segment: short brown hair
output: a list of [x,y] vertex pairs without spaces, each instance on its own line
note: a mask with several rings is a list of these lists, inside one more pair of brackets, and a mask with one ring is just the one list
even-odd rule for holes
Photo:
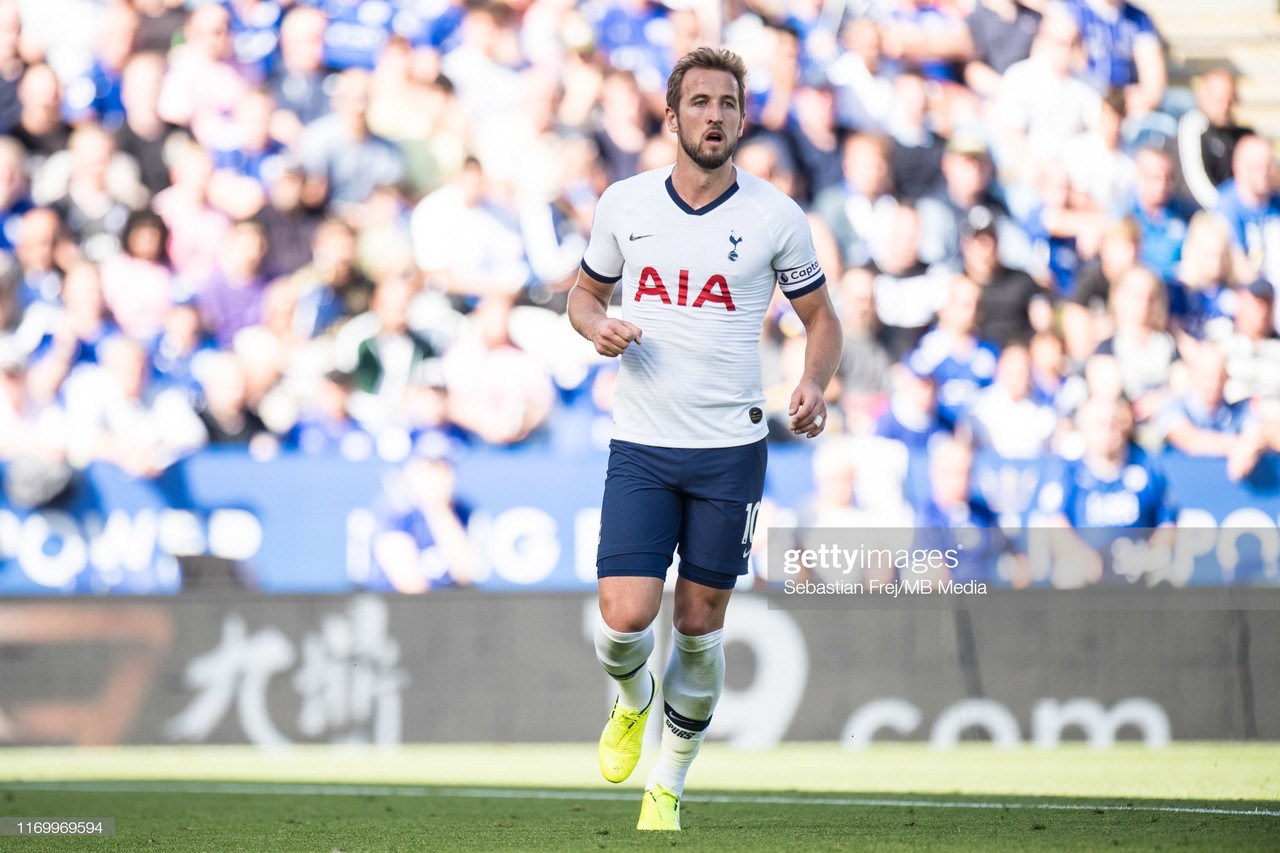
[[745,89],[746,67],[740,56],[728,49],[703,46],[691,51],[677,61],[669,77],[665,104],[674,112],[678,113],[678,109],[684,77],[690,69],[697,68],[724,71],[733,75],[737,83],[740,114],[745,114]]

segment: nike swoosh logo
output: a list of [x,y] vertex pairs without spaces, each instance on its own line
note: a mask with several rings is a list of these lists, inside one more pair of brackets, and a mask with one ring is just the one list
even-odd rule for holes
[[749,558],[752,549],[750,546],[744,550],[743,557],[745,559]]
[[634,241],[646,238],[654,235],[648,234],[636,235],[633,233],[629,235],[629,240]]

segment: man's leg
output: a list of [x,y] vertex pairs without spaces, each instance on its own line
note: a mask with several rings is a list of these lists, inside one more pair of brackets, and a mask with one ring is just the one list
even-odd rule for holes
[[679,577],[676,586],[672,652],[663,679],[664,723],[661,740],[661,752],[649,775],[646,789],[661,785],[679,797],[682,793],[686,774],[699,749],[723,686],[725,671],[722,637],[725,613],[732,590],[713,588]]
[[651,626],[662,601],[662,588],[681,529],[681,497],[672,484],[672,473],[678,469],[679,454],[667,448],[653,448],[615,440],[612,444],[602,506],[600,540],[597,555],[601,613],[594,630],[595,649],[602,666],[619,684],[619,696],[599,741],[598,755],[601,772],[608,781],[621,782],[630,775],[639,759],[644,729],[655,690],[646,662],[654,646]]
[[640,576],[612,576],[599,578],[600,616],[595,627],[595,648],[602,667],[618,684],[620,693],[618,703],[629,710],[640,710],[647,707],[653,696],[653,684],[645,665],[654,647],[654,639],[651,625],[661,605],[663,582],[657,578]]

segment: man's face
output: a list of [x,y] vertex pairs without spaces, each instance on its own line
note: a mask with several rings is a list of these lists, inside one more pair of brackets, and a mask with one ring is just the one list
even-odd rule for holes
[[699,168],[710,171],[720,168],[732,158],[742,129],[743,116],[736,80],[728,71],[696,68],[688,71],[683,81],[679,113],[668,110],[668,127],[676,133],[682,149]]
[[1240,188],[1251,195],[1262,197],[1270,194],[1271,190],[1270,172],[1272,159],[1269,144],[1260,137],[1250,136],[1242,140],[1236,149],[1233,162],[1233,175]]
[[1236,83],[1228,73],[1215,73],[1206,76],[1203,80],[1198,95],[1197,101],[1200,108],[1212,125],[1221,127],[1230,125],[1236,98]]
[[1168,157],[1154,151],[1147,150],[1139,153],[1136,162],[1136,192],[1142,205],[1148,209],[1163,207],[1170,199],[1174,189],[1172,165]]

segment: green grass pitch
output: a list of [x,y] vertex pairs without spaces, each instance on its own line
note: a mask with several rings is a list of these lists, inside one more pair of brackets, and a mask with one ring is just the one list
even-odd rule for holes
[[1002,751],[980,743],[941,753],[920,745],[882,745],[851,753],[829,744],[795,744],[764,752],[743,752],[708,744],[691,773],[684,803],[682,834],[634,831],[647,756],[631,781],[614,787],[598,779],[593,745],[562,745],[416,745],[391,752],[357,748],[303,747],[271,754],[240,747],[77,749],[9,749],[0,751],[0,817],[115,817],[115,837],[70,839],[0,838],[0,850],[320,851],[457,850],[917,851],[1159,850],[1280,851],[1280,745],[1178,744],[1158,752],[1127,744],[1105,752],[1072,745],[1049,752],[1026,748]]

